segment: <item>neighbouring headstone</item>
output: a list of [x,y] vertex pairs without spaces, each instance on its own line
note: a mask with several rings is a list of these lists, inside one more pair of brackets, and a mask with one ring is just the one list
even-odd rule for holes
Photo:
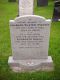
[[[12,69],[14,71],[18,71],[16,72],[23,71],[28,71],[43,70],[41,71],[46,70],[52,70],[53,68],[53,62],[51,56],[48,56],[49,41],[50,31],[51,20],[50,19],[46,19],[43,17],[35,15],[25,15],[28,13],[24,13],[26,14],[23,14],[23,16],[16,17],[14,20],[10,20],[10,32],[11,38],[12,52],[12,56],[9,57],[8,63]],[[27,1],[29,0],[25,0]],[[27,6],[29,6],[28,4]]]
[[55,21],[60,21],[60,1],[58,0],[59,1],[55,1],[54,5],[55,3],[54,7],[54,10],[52,20]]
[[37,5],[38,7],[43,6],[47,6],[48,4],[48,0],[37,0]]
[[19,16],[26,15],[32,15],[33,13],[33,1],[35,0],[19,0]]

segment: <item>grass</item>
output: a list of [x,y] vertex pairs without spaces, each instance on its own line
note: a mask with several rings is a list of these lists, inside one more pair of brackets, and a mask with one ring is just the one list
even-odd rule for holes
[[[54,64],[54,71],[50,72],[45,72],[39,71],[31,73],[26,72],[24,73],[14,73],[10,68],[8,64],[8,58],[11,54],[12,56],[11,48],[10,37],[9,22],[10,19],[13,19],[18,15],[17,11],[18,13],[18,6],[17,2],[15,3],[10,3],[6,1],[8,0],[3,0],[5,1],[1,1],[0,4],[0,80],[60,80],[60,22],[52,22],[51,26],[50,39],[49,54],[50,55],[52,56]],[[37,15],[44,16],[46,18],[52,18],[53,8],[53,2],[50,1],[48,6],[44,7],[36,7],[36,3],[35,1],[34,13]]]

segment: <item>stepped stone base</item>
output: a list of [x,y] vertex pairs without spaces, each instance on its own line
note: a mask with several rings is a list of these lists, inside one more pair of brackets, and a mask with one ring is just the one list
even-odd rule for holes
[[53,62],[51,56],[47,56],[49,57],[46,59],[42,59],[38,60],[40,59],[36,60],[14,60],[12,56],[10,56],[8,62],[8,63],[10,67],[14,72],[18,72],[31,71],[38,71],[36,70],[43,71],[52,71],[53,69]]

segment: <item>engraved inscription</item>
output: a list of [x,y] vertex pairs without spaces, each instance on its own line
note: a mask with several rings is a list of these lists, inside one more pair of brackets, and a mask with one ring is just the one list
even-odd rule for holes
[[[18,60],[22,59],[20,60],[29,59],[41,59],[45,58],[46,59],[48,55],[48,49],[49,43],[49,39],[50,25],[50,20],[46,20],[45,18],[34,15],[32,16],[33,15],[28,15],[26,16],[18,17],[14,20],[11,20],[10,22],[10,26],[11,38],[12,48],[13,58],[17,60]],[[30,64],[29,62],[28,64]]]
[[40,33],[44,30],[45,26],[48,26],[50,24],[41,24],[32,22],[28,23],[30,22],[26,23],[25,22],[21,23],[23,22],[13,25],[10,26],[16,26],[14,27],[15,31],[17,31],[18,32],[15,37],[15,39],[16,37],[15,42],[17,46],[19,43],[19,48],[37,48],[41,47],[44,41],[44,35]]

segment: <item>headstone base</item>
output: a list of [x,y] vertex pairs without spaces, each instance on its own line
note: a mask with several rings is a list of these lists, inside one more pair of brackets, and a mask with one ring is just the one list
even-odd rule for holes
[[52,71],[53,69],[53,62],[51,56],[47,56],[49,57],[46,59],[42,59],[38,60],[40,59],[36,60],[14,60],[12,56],[10,56],[8,62],[8,63],[10,67],[14,72],[18,72],[31,71],[38,71],[36,70],[45,71]]

